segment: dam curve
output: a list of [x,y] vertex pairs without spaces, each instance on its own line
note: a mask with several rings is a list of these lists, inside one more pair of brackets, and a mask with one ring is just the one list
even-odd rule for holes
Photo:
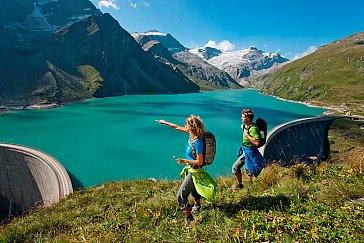
[[304,118],[288,122],[274,127],[268,134],[266,144],[259,149],[265,159],[269,161],[279,161],[284,165],[289,165],[292,163],[299,161],[305,161],[309,163],[315,162],[319,162],[323,159],[327,159],[330,154],[330,147],[328,139],[328,132],[333,120],[343,118],[339,116],[318,116],[316,117]]
[[0,220],[8,219],[13,216],[20,215],[28,211],[36,206],[43,206],[47,207],[57,202],[62,198],[73,192],[71,181],[69,175],[60,162],[48,154],[38,150],[20,145],[0,143]]

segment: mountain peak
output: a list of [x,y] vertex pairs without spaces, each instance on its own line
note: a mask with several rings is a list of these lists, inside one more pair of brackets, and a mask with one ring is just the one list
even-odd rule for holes
[[165,36],[169,35],[167,33],[163,33],[157,30],[156,30],[152,29],[154,30],[149,30],[141,34],[146,35],[154,35],[161,36]]
[[192,53],[200,57],[205,60],[208,60],[212,58],[221,54],[222,52],[222,51],[212,47],[205,47],[203,48],[198,48],[190,50],[190,53]]
[[147,36],[150,40],[158,41],[160,43],[166,48],[167,48],[170,53],[172,54],[183,51],[187,50],[187,48],[185,47],[172,36],[171,34],[167,33],[162,33],[156,30],[150,30],[145,32],[137,34],[135,33],[132,34],[134,38],[136,38],[139,43],[140,38],[141,40],[142,38],[139,36]]
[[250,46],[249,49],[250,50],[255,51],[259,51],[259,49],[254,46]]

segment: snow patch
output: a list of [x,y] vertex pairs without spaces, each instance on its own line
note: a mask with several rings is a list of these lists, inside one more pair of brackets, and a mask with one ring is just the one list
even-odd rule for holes
[[80,20],[87,18],[91,16],[91,14],[84,14],[86,15],[75,16],[68,18],[73,21],[75,21],[73,22],[71,23],[69,23],[69,25],[74,23],[74,22]]
[[51,2],[56,2],[59,0],[39,0],[37,1],[38,5],[44,5]]
[[189,52],[196,55],[201,58],[204,59],[204,58],[201,52],[204,50],[200,48],[196,48],[194,49],[190,49]]
[[158,31],[148,31],[141,34],[144,35],[148,35],[146,36],[151,35],[164,36],[168,35],[166,33],[162,33]]
[[34,3],[34,11],[29,15],[27,17],[24,23],[23,24],[24,27],[32,30],[33,31],[54,31],[58,29],[58,27],[50,24],[48,23],[46,18],[41,11],[41,9],[36,5],[38,4]]
[[278,55],[280,54],[276,53],[263,52],[262,54],[267,57],[272,58],[278,57]]
[[180,51],[180,48],[168,48],[169,51],[174,51],[175,50]]

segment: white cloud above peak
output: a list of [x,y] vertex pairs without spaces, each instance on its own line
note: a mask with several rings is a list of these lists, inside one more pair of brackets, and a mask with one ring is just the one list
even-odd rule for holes
[[137,4],[133,2],[130,0],[129,1],[130,6],[134,8],[135,9],[137,9]]
[[310,54],[314,52],[319,48],[315,46],[310,46],[306,51],[301,54],[296,54],[293,59],[294,60],[301,58]]
[[215,42],[217,41],[209,40],[205,46],[203,47],[210,47],[218,49],[222,51],[231,51],[235,49],[235,45],[233,45],[230,41],[226,40],[224,40],[218,43]]
[[101,0],[98,2],[98,6],[99,8],[104,7],[108,8],[111,7],[115,9],[119,9],[120,8],[117,3],[117,0]]

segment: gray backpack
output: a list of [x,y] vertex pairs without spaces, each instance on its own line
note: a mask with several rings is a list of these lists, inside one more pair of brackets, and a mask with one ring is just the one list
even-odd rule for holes
[[[204,161],[203,165],[209,165],[213,163],[216,153],[216,141],[215,137],[213,133],[208,131],[205,131],[203,141],[203,155]],[[192,143],[192,151],[195,158],[196,156],[196,155],[194,147],[194,143]]]

